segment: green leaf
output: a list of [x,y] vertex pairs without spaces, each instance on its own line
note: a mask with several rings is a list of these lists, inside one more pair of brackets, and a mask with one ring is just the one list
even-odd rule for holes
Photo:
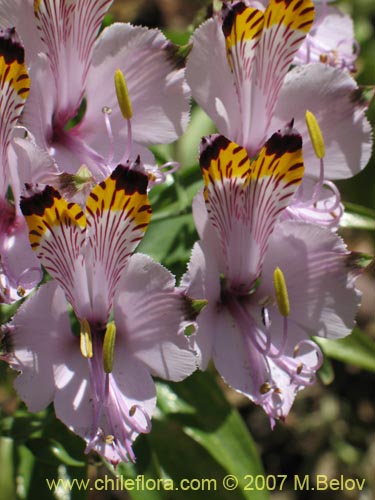
[[328,385],[332,383],[334,379],[335,376],[333,367],[331,362],[329,358],[325,357],[324,358],[323,363],[321,367],[317,373],[321,381],[322,381],[324,385]]
[[[157,390],[159,407],[165,417],[179,425],[183,432],[204,449],[222,471],[219,475],[217,493],[221,492],[223,498],[234,498],[234,491],[228,492],[222,486],[223,477],[228,474],[233,474],[239,480],[239,485],[235,492],[241,495],[237,498],[265,499],[269,497],[266,491],[244,491],[247,481],[245,476],[249,474],[255,475],[263,473],[262,465],[254,443],[238,412],[229,405],[215,381],[213,376],[208,373],[197,372],[183,382],[178,384],[157,383]],[[195,456],[192,461],[199,461],[199,457]],[[202,463],[203,470],[204,466],[205,459]]]
[[27,441],[27,446],[38,460],[44,463],[53,464],[57,465],[62,464],[73,467],[85,467],[86,461],[78,460],[70,455],[61,443],[53,439],[35,438]]
[[375,231],[375,218],[364,215],[353,213],[348,212],[344,212],[344,213],[340,221],[340,227],[345,228],[356,229],[360,229],[372,231]]
[[[180,383],[157,382],[158,407],[150,434],[140,436],[135,443],[134,449],[137,459],[136,464],[120,464],[117,469],[124,477],[124,485],[130,486],[127,490],[133,500],[196,500],[212,498],[220,500],[265,500],[269,498],[267,491],[245,491],[249,481],[245,475],[264,474],[255,445],[239,414],[225,399],[213,376],[208,373],[197,372],[186,380]],[[225,489],[223,485],[224,478],[231,474],[238,478],[238,486],[230,491]]]
[[359,328],[355,328],[352,333],[352,334],[342,339],[334,340],[323,339],[319,337],[314,337],[314,339],[322,349],[325,355],[331,358],[360,367],[369,371],[375,372],[375,342],[372,340],[363,332]]

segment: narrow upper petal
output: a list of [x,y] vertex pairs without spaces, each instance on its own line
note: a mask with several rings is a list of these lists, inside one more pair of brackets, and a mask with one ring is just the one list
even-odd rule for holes
[[87,74],[90,64],[95,39],[105,14],[113,0],[82,0],[77,2],[58,0],[34,0],[35,21],[49,59],[55,83],[58,98],[56,102],[55,119],[63,124],[74,116],[81,102],[84,93]]
[[[148,176],[134,167],[118,165],[108,178],[96,186],[91,192],[87,199],[86,206],[86,213],[88,230],[87,234],[90,256],[86,263],[87,275],[91,275],[92,293],[92,310],[101,317],[108,316],[115,291],[129,258],[143,237],[151,217],[151,210],[147,192]],[[107,289],[104,293],[103,285]]]
[[29,92],[30,82],[25,63],[25,59],[24,48],[14,28],[9,29],[0,30],[0,136],[0,195],[5,194],[9,178],[7,154],[11,138],[11,134],[20,116]]
[[241,133],[240,108],[233,77],[226,54],[225,39],[222,32],[221,23],[213,18],[208,20],[195,31],[191,40],[193,46],[187,60],[186,73],[187,80],[191,88],[193,97],[214,122],[219,132],[234,141],[241,143]]
[[302,179],[303,165],[301,149],[302,145],[300,136],[289,126],[275,134],[267,141],[256,160],[251,163],[245,149],[222,136],[211,136],[203,140],[200,163],[205,185],[204,195],[209,218],[219,237],[226,267],[224,274],[233,290],[242,291],[249,291],[259,275],[268,240],[280,212],[286,208]]
[[184,334],[184,325],[189,322],[193,322],[195,318],[189,310],[189,302],[183,293],[176,290],[174,277],[169,271],[146,255],[135,254],[130,259],[124,272],[114,307],[114,317],[117,327],[125,335],[127,348],[135,358],[141,361],[148,367],[152,374],[168,380],[182,380],[192,373],[197,367],[197,358],[194,352],[190,350],[188,338]]
[[334,68],[317,63],[294,68],[288,74],[281,90],[271,129],[276,130],[287,120],[294,116],[296,127],[301,134],[304,142],[303,151],[306,170],[306,175],[319,178],[319,163],[315,156],[305,121],[306,110],[310,110],[315,116],[320,126],[325,144],[326,155],[324,159],[325,177],[329,179],[341,179],[353,176],[365,167],[371,155],[372,145],[372,134],[370,125],[365,115],[367,105],[355,81],[346,73]]
[[118,141],[123,142],[127,133],[125,123],[118,105],[114,83],[114,74],[117,69],[121,69],[125,77],[133,112],[132,122],[132,136],[134,141],[146,145],[170,142],[178,138],[186,128],[188,120],[189,104],[188,100],[189,92],[184,79],[184,69],[179,69],[174,48],[159,30],[133,26],[129,24],[115,23],[104,30],[96,43],[91,67],[88,74],[86,90],[87,108],[85,116],[80,126],[80,130],[84,131],[90,144],[100,146],[106,133],[105,126],[101,111],[103,107],[108,107],[112,110],[111,123],[114,135]]
[[241,136],[238,142],[245,147],[251,156],[255,155],[263,145],[268,135],[270,123],[282,83],[295,54],[312,26],[314,15],[314,7],[311,0],[297,0],[287,1],[271,0],[264,13],[252,7],[248,7],[245,2],[238,2],[224,6],[223,31],[225,37],[229,64],[233,72],[240,106],[241,124]]

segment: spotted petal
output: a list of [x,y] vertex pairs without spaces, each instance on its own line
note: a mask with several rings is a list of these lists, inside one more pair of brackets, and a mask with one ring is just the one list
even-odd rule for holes
[[135,168],[119,165],[108,178],[93,189],[86,202],[86,210],[88,230],[88,238],[90,257],[86,260],[91,263],[87,272],[92,272],[92,279],[95,283],[92,304],[93,310],[97,311],[103,308],[103,287],[107,286],[108,307],[110,307],[114,292],[128,259],[142,238],[147,227],[151,216],[151,209],[147,193],[148,176]]
[[288,126],[284,131],[280,131],[272,136],[262,149],[257,159],[251,163],[245,149],[222,136],[212,136],[206,139],[201,153],[200,162],[205,184],[204,196],[210,221],[218,233],[227,269],[224,274],[229,281],[231,288],[239,292],[249,291],[260,272],[264,253],[278,216],[286,207],[302,179],[303,172],[302,143],[300,136]]
[[261,38],[264,22],[264,17],[262,12],[256,9],[248,7],[243,1],[229,5],[225,4],[223,10],[223,24],[222,28],[225,39],[226,48],[229,65],[234,75],[234,79],[239,101],[242,127],[241,128],[243,139],[239,141],[242,145],[249,135],[250,119],[252,112],[253,103],[251,97],[253,83],[252,78],[257,47]]
[[268,135],[270,122],[278,97],[283,80],[287,73],[295,54],[305,38],[312,25],[314,17],[314,8],[312,0],[270,0],[264,15],[264,27],[256,55],[255,72],[253,76],[254,84],[252,98],[253,105],[252,110],[251,125],[244,142],[250,154],[257,152]]
[[86,218],[79,205],[67,202],[54,188],[47,186],[41,191],[29,190],[29,196],[22,196],[20,206],[29,228],[29,239],[31,246],[45,268],[50,274],[64,289],[70,302],[74,302],[74,293],[77,288],[82,288],[76,286],[78,270],[78,257],[85,240]]
[[18,120],[29,92],[30,81],[24,61],[24,49],[14,28],[6,30],[0,30],[0,155],[0,159],[2,167],[0,179],[0,194],[4,195],[7,187],[8,170],[7,165],[7,152],[11,137],[11,133]]

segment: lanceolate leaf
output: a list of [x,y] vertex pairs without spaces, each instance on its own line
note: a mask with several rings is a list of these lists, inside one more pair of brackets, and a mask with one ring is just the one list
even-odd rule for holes
[[375,373],[375,342],[372,340],[363,332],[359,328],[355,328],[350,336],[337,340],[330,340],[319,338],[315,338],[315,341],[319,344],[326,356],[346,363],[351,364]]

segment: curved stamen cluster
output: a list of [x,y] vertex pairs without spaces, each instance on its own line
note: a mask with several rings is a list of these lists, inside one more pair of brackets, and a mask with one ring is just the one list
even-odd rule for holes
[[[93,331],[92,340],[92,356],[87,358],[93,409],[91,428],[91,433],[88,437],[86,452],[106,445],[114,448],[119,457],[125,462],[130,460],[135,461],[135,456],[132,448],[132,444],[136,436],[141,433],[149,433],[151,429],[151,421],[149,416],[140,404],[135,404],[130,407],[118,388],[113,371],[107,371],[103,363],[105,357],[104,352],[106,348],[101,331]],[[142,427],[135,418],[137,412],[142,414],[146,424]]]

